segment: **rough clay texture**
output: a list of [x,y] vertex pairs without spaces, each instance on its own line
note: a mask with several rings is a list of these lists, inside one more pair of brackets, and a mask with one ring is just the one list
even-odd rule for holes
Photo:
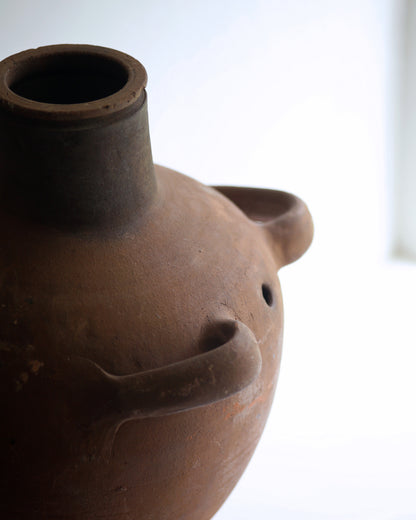
[[214,515],[241,476],[261,435],[273,397],[281,358],[283,314],[280,287],[276,273],[280,267],[298,258],[308,247],[312,236],[312,224],[306,206],[294,196],[275,191],[206,186],[173,171],[155,165],[151,193],[146,208],[113,231],[106,226],[77,230],[2,209],[0,221],[0,390],[2,417],[0,424],[0,518],[11,520],[90,520],[94,518],[125,520],[208,520]]

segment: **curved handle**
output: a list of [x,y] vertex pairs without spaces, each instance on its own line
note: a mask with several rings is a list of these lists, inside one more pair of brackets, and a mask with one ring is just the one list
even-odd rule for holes
[[[119,376],[109,374],[93,362],[87,362],[94,367],[96,384],[102,389],[100,393],[106,396],[106,403],[101,408],[100,416],[117,421],[135,418],[156,417],[175,413],[211,404],[231,396],[251,384],[261,371],[261,356],[257,341],[250,329],[241,322],[229,320],[220,323],[220,333],[225,341],[214,349],[194,357],[161,368],[129,375]],[[101,385],[96,379],[101,379]]]
[[263,224],[264,229],[271,239],[271,243],[280,268],[295,261],[302,256],[309,247],[312,241],[313,235],[313,224],[311,215],[305,203],[297,197],[291,194],[284,192],[277,192],[284,210],[281,214]]
[[270,245],[279,268],[297,260],[308,248],[313,238],[313,222],[306,204],[296,196],[286,192],[267,189],[224,186],[215,186],[215,189],[228,198],[266,233],[266,237]]

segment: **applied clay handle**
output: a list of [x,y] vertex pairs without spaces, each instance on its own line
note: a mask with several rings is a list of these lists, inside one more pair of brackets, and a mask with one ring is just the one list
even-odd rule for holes
[[280,267],[291,263],[301,257],[309,247],[311,243],[313,235],[313,224],[311,215],[305,203],[299,198],[292,194],[280,191],[275,191],[276,198],[278,198],[282,209],[280,214],[263,224],[264,229],[271,239],[271,244],[276,258]]
[[265,234],[273,252],[278,268],[295,261],[308,249],[313,237],[313,225],[311,216],[305,203],[299,198],[287,192],[267,189],[226,186],[215,186],[215,189],[232,201],[249,218],[256,223]]
[[162,416],[211,404],[224,399],[242,390],[255,380],[261,370],[262,361],[257,341],[250,329],[241,322],[230,320],[217,324],[221,329],[220,333],[225,340],[221,345],[199,355],[153,370],[120,376],[109,374],[95,364],[95,370],[100,371],[100,379],[104,378],[104,386],[111,387],[110,398],[106,407],[105,416],[117,420]]

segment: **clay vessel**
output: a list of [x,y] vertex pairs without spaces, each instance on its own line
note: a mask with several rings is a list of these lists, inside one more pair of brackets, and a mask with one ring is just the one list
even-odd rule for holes
[[270,409],[281,357],[282,335],[282,301],[277,271],[303,254],[312,239],[312,222],[306,206],[296,196],[277,191],[231,187],[207,187],[181,174],[153,164],[148,131],[145,70],[135,59],[116,51],[93,46],[63,45],[30,50],[5,59],[0,65],[0,394],[2,417],[0,424],[0,518],[10,520],[90,520],[97,517],[118,520],[208,520],[214,515],[237,482],[255,449]]

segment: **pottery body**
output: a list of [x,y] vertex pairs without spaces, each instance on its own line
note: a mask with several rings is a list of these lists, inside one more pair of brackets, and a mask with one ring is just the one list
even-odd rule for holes
[[[312,223],[305,205],[291,194],[266,190],[205,186],[172,170],[152,165],[148,135],[143,73],[133,62],[137,75],[127,71],[127,85],[99,100],[58,103],[23,98],[32,95],[37,75],[16,93],[6,81],[0,89],[0,135],[3,139],[2,204],[0,223],[0,394],[4,420],[0,423],[0,517],[12,520],[37,520],[109,518],[129,520],[208,520],[214,515],[241,476],[262,433],[274,393],[281,356],[283,319],[281,293],[276,271],[305,252],[312,238]],[[128,68],[123,54],[87,46],[60,46],[32,51],[42,57],[65,53],[74,61],[94,52]],[[93,153],[103,147],[101,158],[85,158],[85,150],[92,145]],[[16,159],[9,151],[29,145],[29,152]],[[130,140],[141,143],[133,154],[126,148]],[[25,58],[23,52],[19,81],[24,84]],[[37,180],[23,166],[34,166]],[[46,151],[52,138],[54,147]]]

